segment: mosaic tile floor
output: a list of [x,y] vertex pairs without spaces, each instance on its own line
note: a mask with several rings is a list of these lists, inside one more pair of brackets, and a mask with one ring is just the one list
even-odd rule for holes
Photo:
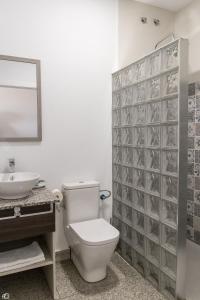
[[[118,300],[130,299],[139,300],[164,300],[165,298],[158,292],[134,269],[127,264],[118,254],[114,254],[111,262],[108,268],[108,273],[106,278],[100,282],[96,283],[87,283],[82,279],[71,261],[64,261],[57,264],[57,288],[59,299],[66,300],[73,300],[92,299],[96,300],[100,299],[111,300],[109,299]],[[50,293],[43,274],[41,270],[38,269],[13,275],[6,277],[0,278],[0,296],[2,292],[10,292],[10,300],[52,300]]]

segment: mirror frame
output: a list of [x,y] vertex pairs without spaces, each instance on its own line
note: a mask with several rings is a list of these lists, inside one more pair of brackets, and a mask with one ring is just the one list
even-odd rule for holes
[[23,58],[19,57],[4,55],[0,55],[0,60],[4,60],[18,62],[22,62],[26,63],[35,64],[36,66],[36,80],[37,88],[36,86],[37,92],[37,137],[22,137],[16,138],[1,138],[0,136],[0,142],[27,142],[42,141],[42,116],[41,97],[41,69],[40,60],[36,59]]

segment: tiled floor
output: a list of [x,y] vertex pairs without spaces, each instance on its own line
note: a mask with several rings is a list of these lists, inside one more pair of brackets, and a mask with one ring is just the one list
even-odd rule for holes
[[[71,261],[64,261],[57,264],[57,289],[60,299],[65,300],[73,300],[92,299],[96,300],[100,299],[111,300],[109,299],[118,300],[132,299],[137,300],[164,300],[165,298],[160,294],[130,266],[124,262],[118,254],[115,254],[108,268],[107,278],[97,283],[86,283],[80,276]],[[43,274],[41,270],[34,270],[1,278],[0,279],[0,296],[2,292],[10,292],[10,300],[52,300],[50,293]]]

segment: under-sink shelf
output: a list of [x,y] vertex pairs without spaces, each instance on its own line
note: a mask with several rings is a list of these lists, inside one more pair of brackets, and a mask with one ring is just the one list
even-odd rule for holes
[[[56,288],[56,276],[55,253],[55,198],[51,192],[45,189],[34,191],[32,196],[27,198],[13,201],[8,201],[4,200],[0,202],[0,252],[16,249],[29,245],[35,241],[38,242],[44,254],[45,259],[42,261],[36,260],[29,264],[25,265],[9,267],[5,268],[0,271],[0,279],[4,276],[8,276],[12,274],[18,273],[33,269],[41,268],[45,275],[48,284],[52,294],[53,299],[58,299]],[[19,215],[15,214],[16,207],[20,213]]]
[[44,254],[45,258],[45,260],[40,262],[34,263],[30,263],[29,265],[17,268],[15,267],[13,267],[13,269],[5,271],[0,272],[0,277],[29,270],[43,267],[53,265],[53,259],[51,256],[45,241],[44,241],[42,237],[36,237],[38,238],[30,239],[25,241],[25,240],[18,241],[14,243],[8,242],[10,243],[5,243],[1,244],[1,248],[2,252],[8,250],[19,248],[30,243],[34,241],[37,241],[41,248]]

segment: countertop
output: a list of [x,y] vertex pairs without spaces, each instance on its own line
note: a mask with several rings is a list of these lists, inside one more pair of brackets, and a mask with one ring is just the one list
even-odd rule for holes
[[45,204],[49,204],[57,202],[59,202],[56,198],[52,192],[45,188],[40,188],[42,189],[33,190],[31,193],[30,191],[30,195],[24,198],[20,199],[12,200],[8,200],[0,199],[0,210],[11,209],[17,206],[23,207],[28,206],[32,206]]

